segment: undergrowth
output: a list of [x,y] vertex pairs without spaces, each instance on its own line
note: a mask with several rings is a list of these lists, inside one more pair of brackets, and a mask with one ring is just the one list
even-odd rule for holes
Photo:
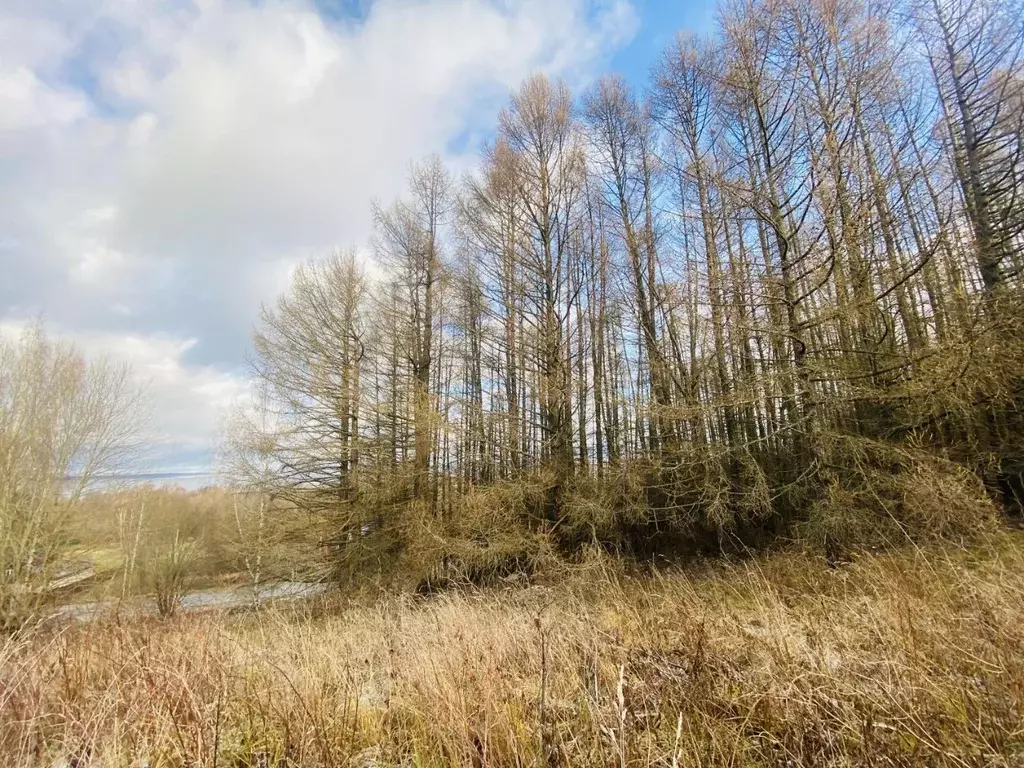
[[624,766],[1020,765],[1024,757],[1024,537],[1015,533],[991,535],[963,550],[947,544],[856,556],[852,563],[831,569],[820,558],[791,553],[731,563],[711,560],[676,571],[636,572],[597,552],[550,583],[452,591],[426,598],[407,595],[300,605],[238,615],[216,614],[41,628],[0,641],[0,755],[4,765],[151,766]]

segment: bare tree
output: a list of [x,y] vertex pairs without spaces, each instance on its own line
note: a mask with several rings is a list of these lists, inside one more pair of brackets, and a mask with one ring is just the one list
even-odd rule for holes
[[109,477],[127,471],[139,448],[140,432],[145,414],[142,395],[128,368],[102,359],[88,360],[74,345],[52,341],[39,323],[26,329],[17,341],[0,340],[0,569],[0,617],[7,622],[35,614],[49,598],[49,586],[67,558],[68,521],[85,494]]
[[574,119],[572,98],[567,87],[539,76],[529,79],[513,97],[510,107],[499,116],[499,135],[511,153],[514,182],[523,213],[524,242],[521,249],[525,313],[536,334],[537,399],[541,432],[540,459],[554,472],[548,499],[549,514],[555,514],[560,489],[572,471],[572,426],[568,368],[565,350],[568,324],[578,295],[568,278],[579,223],[585,163],[580,133]]
[[367,283],[355,253],[337,254],[322,263],[309,263],[296,269],[290,291],[262,312],[262,324],[254,336],[253,374],[260,385],[266,387],[270,417],[261,417],[263,424],[250,424],[243,436],[251,460],[240,462],[246,486],[267,494],[264,462],[268,456],[277,472],[274,497],[333,517],[343,527],[352,513],[352,503],[359,494],[360,424],[362,409],[362,374],[366,351],[364,342]]
[[441,245],[442,229],[448,218],[452,204],[452,182],[439,158],[435,157],[422,164],[414,166],[410,178],[411,200],[395,202],[390,209],[374,208],[377,231],[377,252],[383,264],[388,267],[408,302],[409,347],[406,353],[412,369],[413,383],[415,454],[414,494],[424,500],[429,493],[428,478],[432,449],[432,427],[430,387],[435,351],[435,332],[437,301],[444,268]]
[[991,0],[932,0],[917,7],[918,25],[935,78],[953,151],[954,165],[977,248],[978,265],[986,294],[991,299],[1005,279],[1003,272],[1013,251],[1020,249],[1019,238],[1024,229],[1020,211],[1024,188],[1024,146],[1021,139],[1024,117],[1020,112],[1024,89],[1024,10],[1020,3]]

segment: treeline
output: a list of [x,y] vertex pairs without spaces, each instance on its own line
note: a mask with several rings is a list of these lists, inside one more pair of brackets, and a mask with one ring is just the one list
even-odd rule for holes
[[374,269],[351,253],[301,267],[286,294],[262,313],[252,361],[261,396],[232,433],[231,470],[250,490],[327,522],[338,535],[330,542],[346,564],[389,564],[416,555],[472,575],[484,567],[512,570],[550,552],[572,553],[592,544],[642,555],[701,547],[732,549],[799,534],[828,548],[970,532],[1002,508],[1019,513],[1024,495],[1024,360],[1021,270],[1024,265],[1024,11],[1020,2],[972,0],[867,3],[856,0],[732,0],[719,7],[717,33],[709,39],[680,36],[661,56],[642,95],[613,75],[577,96],[564,84],[536,75],[513,94],[474,175],[456,180],[435,158],[413,167],[406,197],[375,209]]

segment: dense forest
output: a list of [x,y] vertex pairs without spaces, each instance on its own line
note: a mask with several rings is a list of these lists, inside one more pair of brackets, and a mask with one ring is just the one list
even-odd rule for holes
[[473,174],[456,179],[437,158],[414,164],[404,198],[374,207],[375,234],[368,251],[343,253],[298,268],[287,291],[261,314],[252,362],[260,397],[232,426],[226,470],[267,508],[310,516],[327,527],[324,541],[344,568],[381,570],[415,562],[441,578],[487,579],[595,546],[639,557],[742,550],[798,539],[837,559],[850,547],[968,534],[1004,513],[1020,515],[1024,495],[1024,319],[1020,273],[1024,264],[1024,7],[1000,0],[731,0],[719,8],[716,33],[707,40],[681,34],[660,56],[642,93],[612,74],[576,95],[563,83],[535,75],[513,93]]

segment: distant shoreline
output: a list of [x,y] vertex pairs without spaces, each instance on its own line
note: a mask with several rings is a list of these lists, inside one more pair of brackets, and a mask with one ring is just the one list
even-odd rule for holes
[[212,471],[152,471],[146,472],[105,475],[94,479],[98,490],[112,485],[124,483],[134,485],[149,483],[167,486],[177,485],[188,490],[193,490],[218,484],[216,476]]

